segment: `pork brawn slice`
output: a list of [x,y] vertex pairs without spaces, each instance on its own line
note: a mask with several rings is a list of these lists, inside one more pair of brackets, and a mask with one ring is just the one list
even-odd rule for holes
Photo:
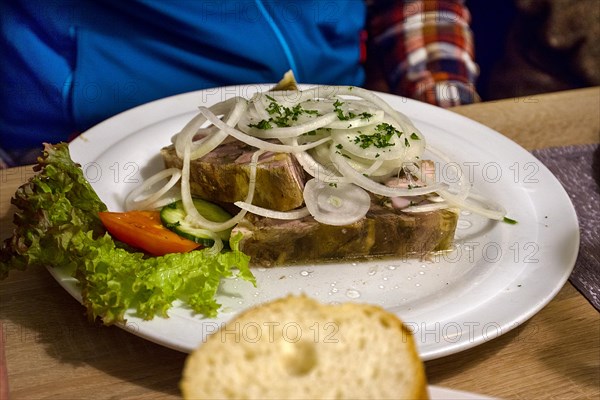
[[256,266],[267,267],[300,263],[327,262],[373,258],[409,258],[420,257],[451,248],[459,214],[450,210],[438,210],[429,212],[409,213],[380,205],[374,202],[366,217],[350,225],[344,226],[332,226],[319,223],[310,216],[297,220],[288,221],[250,215],[240,222],[232,231],[232,236],[241,233],[243,237],[239,245],[241,250],[251,257],[251,265]]
[[[311,262],[324,262],[337,260],[394,257],[418,257],[451,248],[459,214],[451,210],[439,210],[428,212],[408,213],[393,207],[387,201],[373,197],[371,208],[364,219],[347,226],[332,226],[319,223],[310,216],[296,220],[280,220],[248,214],[232,231],[232,235],[242,234],[239,249],[251,257],[251,265],[266,267]],[[235,140],[223,144],[207,155],[190,163],[192,195],[218,203],[230,203],[245,199],[248,189],[251,156],[257,149]],[[255,197],[252,204],[279,211],[287,211],[303,206],[303,192],[306,175],[293,155],[281,153],[266,153],[259,159],[257,173]],[[161,150],[166,167],[182,168],[182,162],[172,145]]]
[[[222,203],[232,203],[245,200],[248,191],[251,156],[257,149],[242,142],[235,140],[221,145],[211,152],[201,158],[191,161],[190,166],[190,189],[193,195],[210,201]],[[269,153],[264,154],[259,158],[257,166],[256,188],[252,204],[266,208],[279,211],[290,211],[303,205],[303,192],[305,179],[304,171],[292,154],[284,153]],[[161,155],[167,168],[173,167],[181,169],[183,164],[182,159],[177,156],[174,146],[162,148]]]

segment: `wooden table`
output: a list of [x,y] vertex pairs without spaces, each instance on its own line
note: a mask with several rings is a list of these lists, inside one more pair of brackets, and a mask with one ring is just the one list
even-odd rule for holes
[[[90,324],[84,315],[84,309],[57,284],[46,271],[12,272],[7,280],[0,282],[0,320],[3,336],[11,399],[59,398],[64,399],[142,398],[147,399],[179,398],[178,383],[186,355],[146,341],[115,327],[103,327]],[[430,384],[504,398],[521,399],[567,399],[598,398],[600,391],[600,315],[571,284],[567,283],[553,301],[527,322],[500,337],[464,352],[425,363]],[[506,135],[527,149],[600,142],[600,87],[456,107],[454,111],[478,121]],[[8,202],[16,188],[32,174],[30,166],[0,171],[0,237],[4,239],[10,235],[13,209]]]

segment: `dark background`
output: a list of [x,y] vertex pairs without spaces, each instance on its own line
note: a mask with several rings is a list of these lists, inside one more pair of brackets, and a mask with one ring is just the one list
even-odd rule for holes
[[600,85],[600,0],[467,0],[467,5],[472,15],[471,27],[473,31],[475,44],[475,59],[480,67],[480,76],[476,86],[483,101],[511,97],[526,96],[535,94],[594,86]]

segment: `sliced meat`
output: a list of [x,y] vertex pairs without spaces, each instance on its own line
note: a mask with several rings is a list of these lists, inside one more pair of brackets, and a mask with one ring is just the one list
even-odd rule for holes
[[449,210],[441,210],[423,213],[407,213],[374,203],[366,217],[349,226],[331,226],[318,223],[310,216],[299,220],[285,221],[250,215],[233,229],[232,236],[239,232],[243,235],[239,249],[250,256],[252,265],[266,267],[311,262],[320,262],[387,257],[417,257],[451,248],[459,214]]
[[[190,167],[192,195],[214,202],[232,203],[236,201],[243,201],[246,197],[248,190],[251,156],[257,149],[236,140],[221,145],[204,157],[192,161]],[[299,207],[303,204],[304,172],[293,155],[284,153],[265,153],[259,158],[256,181],[256,189],[253,204],[278,211],[287,211]],[[183,161],[177,155],[173,145],[162,149],[161,154],[167,168],[173,167],[181,169]]]
[[[278,220],[249,214],[233,229],[232,236],[239,232],[243,235],[239,249],[250,256],[252,265],[266,267],[311,262],[320,262],[386,257],[416,257],[451,248],[458,216],[455,212],[444,210],[421,213],[407,213],[393,207],[393,201],[374,197],[372,205],[366,217],[349,226],[332,226],[319,223],[309,216],[298,220]],[[245,199],[248,189],[251,155],[257,149],[235,140],[223,144],[202,158],[191,162],[191,188],[193,195],[214,202],[225,204]],[[266,153],[259,159],[254,204],[266,208],[282,211],[292,210],[302,206],[305,174],[293,155],[281,153]],[[167,167],[182,168],[182,160],[177,156],[174,147],[163,148],[161,153]]]

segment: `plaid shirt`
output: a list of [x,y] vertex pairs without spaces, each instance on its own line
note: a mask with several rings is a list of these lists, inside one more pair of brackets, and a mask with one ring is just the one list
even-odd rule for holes
[[463,0],[409,0],[405,1],[385,0],[369,0],[368,5],[367,31],[368,35],[368,57],[372,58],[371,63],[376,62],[381,71],[389,92],[445,107],[471,103],[479,100],[474,84],[479,72],[478,67],[474,61],[474,49],[472,33],[469,27],[470,15]]

